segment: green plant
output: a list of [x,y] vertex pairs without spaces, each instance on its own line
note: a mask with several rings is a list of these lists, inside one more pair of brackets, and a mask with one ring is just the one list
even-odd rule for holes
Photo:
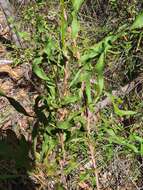
[[[112,153],[116,145],[120,145],[123,150],[131,151],[137,155],[143,155],[143,140],[138,134],[132,133],[127,136],[123,134],[124,128],[120,121],[124,117],[130,117],[136,114],[136,111],[131,111],[125,108],[125,110],[118,108],[122,102],[118,97],[115,97],[106,92],[104,81],[104,69],[107,63],[107,57],[110,53],[119,54],[115,50],[117,41],[128,35],[137,32],[137,30],[143,27],[142,22],[142,13],[138,15],[136,19],[131,26],[124,26],[119,28],[117,32],[111,33],[103,39],[94,45],[87,47],[84,52],[80,46],[81,42],[79,37],[80,33],[80,23],[78,17],[79,12],[84,0],[76,0],[68,1],[60,0],[60,13],[58,27],[53,28],[49,27],[46,17],[43,17],[36,12],[44,7],[45,3],[39,3],[33,8],[29,9],[25,19],[32,19],[32,24],[35,28],[32,38],[33,48],[33,52],[29,53],[32,64],[33,73],[39,78],[44,86],[44,92],[39,95],[35,100],[34,107],[34,116],[29,115],[23,107],[18,102],[2,93],[1,96],[7,98],[17,111],[26,115],[33,117],[35,121],[32,132],[33,144],[36,160],[36,164],[40,163],[44,165],[46,174],[51,180],[54,176],[58,189],[63,188],[68,189],[67,177],[75,173],[76,183],[76,188],[81,183],[88,181],[91,187],[99,189],[98,172],[98,159],[95,152],[100,149],[107,150],[107,160],[111,159],[113,155]],[[104,96],[108,95],[112,101],[113,109],[101,111],[101,115],[95,112],[96,105]],[[125,43],[126,55],[127,57],[132,47],[130,40],[129,43]],[[91,159],[93,167],[86,169],[83,165]],[[111,1],[115,4],[117,2]]]

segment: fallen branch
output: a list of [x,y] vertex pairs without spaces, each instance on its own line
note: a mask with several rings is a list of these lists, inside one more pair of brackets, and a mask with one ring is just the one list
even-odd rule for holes
[[18,47],[22,47],[22,44],[20,39],[17,33],[15,28],[11,22],[10,23],[9,19],[12,18],[14,19],[14,15],[13,11],[14,13],[12,6],[9,1],[10,0],[0,0],[0,5],[2,9],[5,16],[5,19],[7,23],[11,33],[12,39],[16,46]]
[[[112,95],[115,96],[124,96],[128,94],[135,88],[136,88],[137,85],[141,83],[140,77],[137,77],[137,78],[128,84],[123,87],[120,88],[120,90],[116,90],[112,91]],[[108,106],[112,104],[111,99],[108,97],[106,97],[106,98],[96,104],[95,111],[97,113],[101,110]]]
[[14,62],[12,60],[8,60],[4,59],[5,60],[0,60],[0,66],[7,65],[8,64],[12,64]]

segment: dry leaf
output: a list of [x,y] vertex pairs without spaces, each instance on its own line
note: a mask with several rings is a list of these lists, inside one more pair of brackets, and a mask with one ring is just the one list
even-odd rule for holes
[[87,190],[92,190],[89,186],[89,185],[84,182],[79,182],[78,184],[82,189]]
[[21,78],[21,75],[20,75],[15,71],[10,67],[12,66],[7,65],[3,65],[1,66],[0,67],[0,73],[7,73],[13,80],[17,80]]

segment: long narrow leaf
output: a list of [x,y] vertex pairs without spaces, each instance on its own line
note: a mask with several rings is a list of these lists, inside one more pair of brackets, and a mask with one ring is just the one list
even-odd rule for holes
[[72,4],[73,4],[74,11],[78,12],[81,6],[84,1],[85,0],[72,0]]
[[108,36],[98,43],[93,46],[83,55],[82,55],[80,60],[81,62],[85,62],[92,59],[101,54],[106,50],[106,51],[112,47],[112,43],[121,35],[110,35],[112,36]]

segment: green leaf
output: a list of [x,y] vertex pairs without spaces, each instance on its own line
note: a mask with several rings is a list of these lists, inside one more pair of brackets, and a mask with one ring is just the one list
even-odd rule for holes
[[104,62],[105,53],[102,53],[100,56],[96,65],[97,79],[97,86],[96,84],[97,88],[96,91],[97,89],[97,96],[95,101],[97,101],[99,98],[103,90],[104,86],[104,79],[103,74],[104,70],[105,60]]
[[104,80],[103,76],[98,76],[98,78],[97,83],[98,81],[97,85],[98,89],[97,87],[97,92],[98,96],[97,99],[98,99],[102,92],[104,87]]
[[104,67],[105,63],[104,59],[105,57],[105,53],[102,53],[100,56],[96,65],[96,72],[97,72],[99,77],[102,78],[103,76]]
[[135,140],[141,143],[143,143],[143,138],[139,136],[135,135],[133,136]]
[[41,79],[45,80],[49,80],[49,79],[43,69],[41,68],[37,65],[33,65],[33,72]]
[[90,105],[92,102],[91,92],[91,88],[90,79],[87,79],[86,82],[86,93],[88,105]]
[[39,67],[39,64],[43,63],[42,62],[42,57],[37,57],[39,58],[35,58],[33,62],[33,72],[40,78],[44,80],[49,80],[49,79],[43,69]]
[[79,69],[81,70],[77,71],[74,77],[69,86],[70,86],[70,88],[74,85],[75,85],[82,82],[90,79],[91,77],[91,73],[88,69],[82,70],[84,69]]
[[81,6],[84,1],[85,0],[72,0],[73,8],[74,9],[72,13],[72,16],[73,18],[71,26],[72,30],[72,38],[75,39],[77,38],[78,33],[80,29],[80,25],[77,18],[77,14]]
[[18,32],[19,37],[24,39],[25,40],[30,40],[30,34],[29,33],[24,31],[25,32]]
[[66,49],[66,34],[68,25],[67,20],[65,17],[65,5],[64,0],[60,0],[61,8],[61,22],[60,27],[61,25],[60,29],[61,39],[62,50],[65,51]]
[[73,118],[75,123],[79,123],[78,122],[82,125],[85,125],[86,123],[86,121],[84,117],[80,116],[77,116]]
[[143,138],[139,136],[134,133],[130,135],[130,140],[131,142],[134,141],[132,142],[136,141],[140,143],[140,154],[143,155]]
[[65,190],[63,186],[61,184],[57,183],[56,185],[56,189],[59,190]]
[[81,56],[80,62],[85,62],[96,57],[97,56],[102,52],[104,51],[103,45],[103,41],[102,41],[97,44],[91,47],[85,54]]
[[72,30],[72,37],[73,39],[77,38],[78,33],[80,29],[80,25],[75,15],[73,13],[73,18],[71,26]]
[[58,121],[57,127],[60,129],[69,129],[72,125],[68,122],[70,121],[60,121],[59,123]]
[[47,161],[48,162],[47,158],[48,154],[50,154],[53,150],[57,144],[57,139],[50,136],[46,133],[43,134],[44,138],[42,144],[42,149],[40,153],[40,157],[42,161],[46,155],[45,163],[45,165]]
[[143,12],[141,12],[136,18],[132,25],[131,26],[132,31],[134,29],[142,28],[143,26]]
[[65,170],[65,174],[68,175],[69,174],[74,170],[79,167],[80,163],[78,161],[78,163],[73,160],[70,160],[70,161],[66,169]]
[[137,112],[129,110],[125,111],[127,110],[120,110],[117,105],[113,104],[115,113],[120,116],[123,117],[121,116],[126,116],[133,115],[137,114]]
[[139,152],[137,147],[133,144],[126,143],[126,146],[130,149],[134,151],[134,153],[138,154]]
[[119,103],[115,103],[115,99],[117,99],[117,97],[115,97],[112,95],[108,94],[109,98],[110,97],[113,104],[114,110],[116,114],[122,117],[123,116],[128,116],[137,114],[137,112],[129,110],[123,110],[119,109]]
[[64,97],[63,101],[62,99],[62,105],[66,105],[74,103],[78,101],[79,100],[79,96],[73,95],[69,96]]
[[143,143],[141,143],[140,152],[141,156],[143,156]]
[[89,49],[85,54],[81,56],[80,62],[87,62],[89,60],[94,58],[104,52],[105,53],[112,47],[112,43],[119,37],[120,37],[121,33],[120,35],[113,35],[105,37],[103,40],[94,45],[90,48]]
[[75,112],[71,112],[68,117],[68,121],[70,122],[70,121],[75,119],[75,118],[80,116],[81,114],[81,112],[79,111],[73,111]]
[[85,0],[72,0],[72,4],[73,4],[74,11],[78,12],[78,10],[79,10],[81,6],[84,1]]
[[4,92],[1,90],[0,91],[0,96],[4,96],[5,97],[6,96]]
[[53,54],[54,52],[56,47],[55,43],[57,43],[52,39],[48,39],[48,42],[47,40],[46,44],[44,48],[44,52],[47,54],[48,58],[49,59],[53,59]]
[[82,71],[82,69],[79,69],[72,81],[71,81],[69,86],[70,88],[75,84],[77,84],[79,78]]
[[42,57],[38,57],[34,59],[33,64],[34,65],[38,65],[42,63]]

